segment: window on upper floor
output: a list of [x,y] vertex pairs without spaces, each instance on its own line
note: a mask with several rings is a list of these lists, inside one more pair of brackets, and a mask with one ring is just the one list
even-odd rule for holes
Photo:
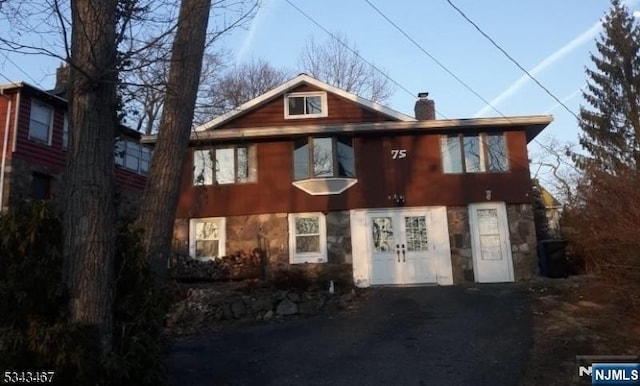
[[118,139],[115,144],[115,164],[125,169],[144,175],[148,174],[152,152],[151,149],[133,141]]
[[68,148],[69,134],[69,122],[68,115],[66,114],[64,115],[63,128],[63,132],[62,145],[65,150]]
[[193,185],[199,185],[228,184],[248,183],[257,181],[257,158],[255,145],[234,145],[230,146],[224,146],[207,149],[196,149],[193,153]]
[[307,92],[303,93],[296,93],[286,94],[284,99],[285,113],[285,118],[290,119],[309,118],[326,117],[328,114],[327,97],[325,92]]
[[51,131],[53,123],[54,110],[50,106],[36,100],[32,100],[31,105],[29,128],[28,138],[33,141],[49,145],[51,144]]
[[503,133],[482,133],[471,135],[456,135],[442,136],[440,144],[441,149],[443,169],[444,173],[468,173],[501,172],[508,171],[509,168],[505,138]]
[[341,136],[336,137],[306,137],[294,141],[293,160],[294,158],[294,180],[298,180],[314,178],[337,177],[346,177],[351,178],[355,177],[355,170],[353,140],[351,137]]

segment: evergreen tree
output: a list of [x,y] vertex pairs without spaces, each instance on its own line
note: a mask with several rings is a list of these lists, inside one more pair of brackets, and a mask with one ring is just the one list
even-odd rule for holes
[[590,56],[595,68],[586,70],[588,77],[587,90],[582,94],[589,107],[581,107],[579,124],[583,132],[580,136],[580,144],[590,155],[576,158],[578,166],[585,170],[597,170],[615,174],[623,170],[640,171],[640,56],[640,30],[628,8],[618,0],[612,0],[612,7],[603,20],[603,31],[596,41],[597,53]]

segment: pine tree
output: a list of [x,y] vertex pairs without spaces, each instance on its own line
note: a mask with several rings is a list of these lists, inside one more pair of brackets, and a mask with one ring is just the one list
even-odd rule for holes
[[589,107],[581,107],[579,124],[583,132],[580,136],[580,144],[590,155],[576,158],[578,166],[585,170],[597,170],[615,174],[623,170],[640,171],[640,30],[628,8],[618,0],[612,0],[612,7],[603,20],[603,31],[596,41],[597,53],[590,56],[596,69],[586,69],[588,80],[587,88],[583,95]]

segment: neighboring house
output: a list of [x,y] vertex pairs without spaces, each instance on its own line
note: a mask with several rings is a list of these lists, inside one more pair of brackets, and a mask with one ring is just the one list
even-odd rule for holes
[[546,219],[547,221],[547,225],[550,236],[558,238],[560,235],[560,216],[562,209],[562,205],[548,190],[541,186],[541,198],[544,205]]
[[[63,193],[62,179],[69,136],[69,122],[67,114],[67,101],[53,92],[60,93],[60,83],[51,93],[22,82],[17,83],[0,84],[0,200],[2,211],[6,210],[14,200],[25,198],[42,199],[51,199]],[[124,208],[135,204],[146,183],[146,174],[150,165],[151,148],[140,144],[140,133],[125,127],[120,127],[119,136],[116,140],[115,174],[116,186]]]
[[[269,272],[302,268],[309,273],[347,271],[357,286],[435,283],[443,285],[468,281],[485,282],[506,282],[531,278],[536,272],[537,262],[527,144],[552,121],[552,116],[538,116],[435,120],[434,102],[423,95],[414,106],[418,120],[301,74],[288,82],[197,128],[191,137],[189,154],[185,159],[173,241],[177,252],[198,259],[211,259],[241,250],[263,249],[268,257]],[[143,142],[154,143],[155,137],[143,137]]]

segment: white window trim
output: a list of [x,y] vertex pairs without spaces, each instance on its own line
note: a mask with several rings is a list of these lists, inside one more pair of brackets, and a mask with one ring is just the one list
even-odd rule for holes
[[[285,94],[284,101],[284,119],[295,119],[316,118],[327,117],[328,115],[327,95],[326,92],[300,92],[294,93]],[[288,99],[291,97],[309,97],[312,96],[321,96],[321,112],[314,114],[290,115],[289,112],[289,106]]]
[[336,195],[342,193],[358,182],[357,178],[339,177],[326,177],[324,178],[314,178],[299,180],[292,182],[292,185],[310,195]]
[[[207,218],[191,218],[189,222],[189,253],[191,257],[195,259],[196,251],[196,239],[195,237],[196,233],[195,228],[197,223],[204,222],[219,222],[219,252],[221,257],[226,255],[226,217],[209,217]],[[210,257],[209,260],[214,260],[215,258]]]
[[[55,109],[50,105],[41,101],[36,99],[31,99],[31,110],[29,120],[28,135],[28,139],[38,143],[45,144],[51,147],[52,141],[52,133],[53,125],[55,118]],[[39,105],[46,108],[50,110],[50,115],[48,133],[48,138],[46,142],[42,142],[39,138],[32,138],[31,133],[31,113],[35,104]]]
[[[291,213],[288,215],[289,231],[289,260],[290,264],[317,263],[325,263],[328,261],[327,256],[327,243],[326,218],[324,214],[319,212],[313,212],[309,213]],[[296,253],[296,245],[295,218],[319,217],[319,222],[320,252],[302,253]]]

